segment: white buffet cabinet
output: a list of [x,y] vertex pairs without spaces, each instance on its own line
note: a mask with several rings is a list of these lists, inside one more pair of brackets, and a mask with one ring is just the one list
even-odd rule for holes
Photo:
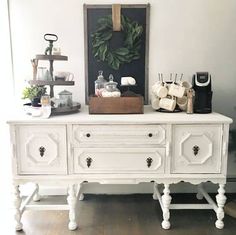
[[[43,210],[69,210],[69,230],[77,229],[76,206],[78,199],[84,197],[80,193],[80,187],[83,182],[97,182],[103,184],[137,184],[141,182],[154,182],[154,189],[153,198],[159,201],[163,214],[162,228],[170,229],[170,209],[213,209],[216,213],[216,221],[215,226],[220,229],[224,226],[223,220],[224,216],[223,208],[226,201],[224,186],[226,182],[229,125],[233,120],[218,113],[206,114],[166,113],[153,112],[148,105],[144,113],[139,115],[89,115],[86,108],[77,114],[52,117],[48,119],[33,118],[26,115],[17,115],[9,120],[11,135],[13,171],[15,217],[16,223],[16,230],[22,230],[21,215],[26,209]],[[203,197],[207,200],[208,204],[171,204],[171,199],[170,185],[183,181],[198,185],[197,198],[202,199]],[[38,191],[40,185],[58,186],[59,185],[68,186],[67,205],[44,205],[30,204],[31,200],[41,200]],[[20,194],[19,186],[28,182],[35,182],[35,189],[23,203]],[[204,189],[204,184],[208,181],[219,185],[215,203]],[[164,184],[163,193],[158,189],[158,184]]]

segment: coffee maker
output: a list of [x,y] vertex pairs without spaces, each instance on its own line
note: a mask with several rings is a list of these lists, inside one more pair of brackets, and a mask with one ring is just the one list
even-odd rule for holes
[[212,111],[212,95],[211,76],[208,72],[197,72],[197,73],[193,75],[192,83],[194,91],[195,91],[195,95],[193,109],[194,113],[211,113]]

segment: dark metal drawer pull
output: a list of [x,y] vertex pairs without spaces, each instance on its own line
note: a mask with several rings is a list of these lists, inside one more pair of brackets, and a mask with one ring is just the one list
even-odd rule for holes
[[91,136],[90,133],[88,133],[85,135],[89,138]]
[[46,150],[45,147],[41,146],[42,147],[39,147],[40,156],[43,157]]
[[93,160],[91,160],[93,159],[89,157],[87,158],[86,159],[88,169],[90,167]]
[[197,155],[200,149],[200,147],[196,145],[195,146],[194,145],[192,149],[195,156]]
[[148,136],[151,137],[154,135],[151,133],[149,133]]
[[148,168],[150,167],[153,161],[154,160],[150,157],[149,156],[146,160]]

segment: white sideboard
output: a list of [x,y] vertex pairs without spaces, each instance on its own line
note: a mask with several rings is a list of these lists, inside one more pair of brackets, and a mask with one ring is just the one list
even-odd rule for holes
[[[76,114],[64,116],[55,116],[48,119],[33,118],[26,115],[16,115],[8,120],[11,134],[14,193],[15,198],[14,202],[15,210],[16,230],[22,230],[21,216],[24,210],[32,209],[37,210],[69,210],[69,230],[77,229],[76,209],[77,197],[84,197],[80,193],[80,185],[84,182],[97,182],[103,184],[136,184],[142,182],[154,182],[154,191],[153,198],[159,200],[163,215],[162,228],[170,229],[170,209],[214,209],[217,219],[215,225],[219,229],[223,228],[224,212],[223,208],[226,201],[224,186],[226,182],[229,125],[233,120],[218,113],[205,114],[165,113],[155,112],[147,105],[144,114],[134,115],[89,115],[87,108]],[[183,181],[198,185],[197,198],[202,199],[203,197],[207,200],[208,204],[171,204],[170,185]],[[67,205],[44,205],[30,204],[31,200],[41,200],[38,192],[40,184],[52,186],[63,185],[68,186]],[[35,189],[23,203],[20,195],[19,186],[28,182],[35,182]],[[218,193],[215,202],[204,189],[204,183],[208,181],[219,185]],[[163,193],[158,189],[158,184],[164,184]]]

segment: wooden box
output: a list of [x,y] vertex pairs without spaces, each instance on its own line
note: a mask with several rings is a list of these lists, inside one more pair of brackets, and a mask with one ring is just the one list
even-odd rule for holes
[[144,101],[142,96],[139,96],[135,97],[90,97],[89,102],[89,114],[143,114],[143,105]]

